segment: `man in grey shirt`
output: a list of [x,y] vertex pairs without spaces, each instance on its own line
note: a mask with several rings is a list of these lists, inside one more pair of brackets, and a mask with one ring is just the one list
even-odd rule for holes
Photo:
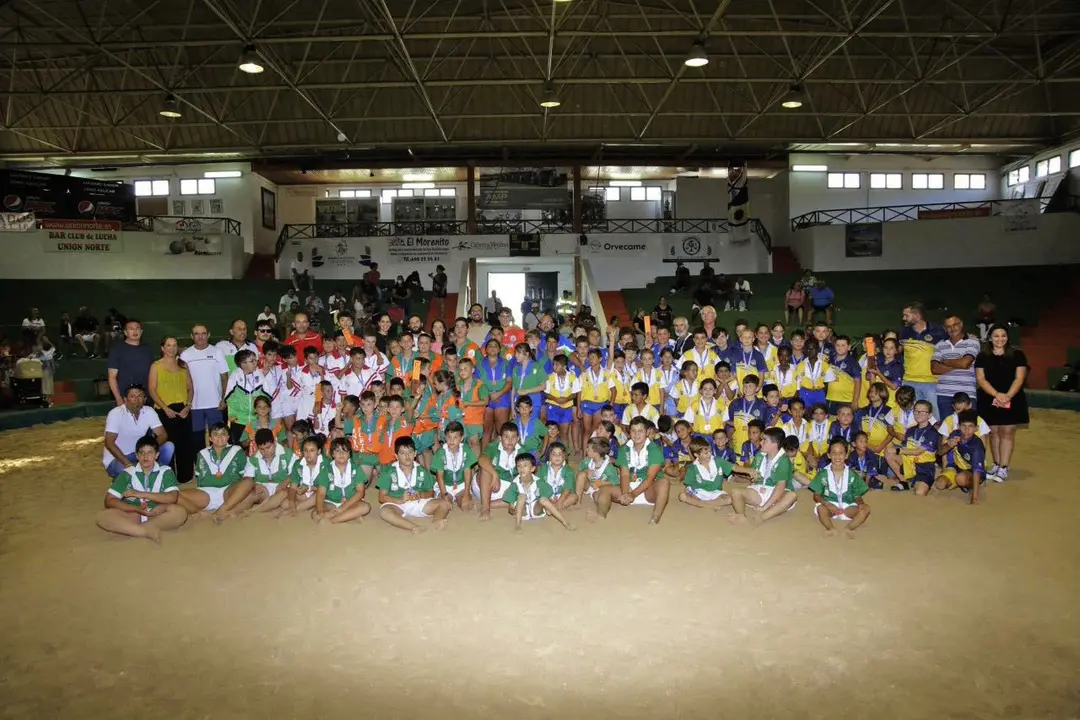
[[148,386],[149,369],[153,361],[153,354],[150,348],[140,343],[143,331],[140,321],[128,318],[123,328],[124,340],[112,346],[109,352],[107,364],[108,370],[108,383],[113,397],[118,407],[125,404],[124,394],[127,388],[135,384],[144,388]]

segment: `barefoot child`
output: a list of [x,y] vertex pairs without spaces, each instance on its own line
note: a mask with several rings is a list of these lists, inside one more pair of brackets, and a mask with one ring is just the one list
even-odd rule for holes
[[466,513],[472,509],[472,500],[470,494],[473,472],[477,459],[471,448],[463,442],[466,430],[460,422],[451,422],[445,428],[445,442],[434,454],[431,470],[436,479],[436,497],[449,497],[451,501],[458,504]]
[[737,473],[751,477],[750,487],[734,487],[730,491],[734,513],[731,520],[735,522],[746,522],[746,506],[759,509],[757,522],[763,522],[783,514],[794,508],[797,499],[794,489],[792,463],[781,448],[785,437],[780,428],[768,428],[763,434],[761,451],[754,459],[753,467],[747,470],[736,468]]
[[575,473],[568,463],[568,450],[561,442],[556,442],[549,445],[547,462],[539,468],[538,475],[553,491],[553,501],[559,510],[566,510],[578,503]]
[[317,523],[328,519],[333,525],[360,519],[371,511],[370,505],[364,501],[364,486],[363,477],[358,464],[353,461],[351,446],[346,438],[338,438],[331,442],[330,451],[332,460],[327,471],[318,475],[315,482],[316,494],[312,517]]
[[133,537],[141,537],[160,543],[160,531],[179,528],[187,521],[188,513],[177,504],[179,493],[175,475],[170,467],[158,465],[158,445],[153,437],[142,437],[137,441],[135,451],[136,463],[120,472],[106,492],[103,510],[97,515],[96,524],[106,531]]
[[521,453],[515,459],[516,473],[503,498],[515,520],[515,531],[521,533],[523,519],[537,519],[549,514],[568,530],[573,531],[577,528],[566,521],[553,501],[555,490],[542,478],[535,477],[536,465],[534,457],[527,453]]
[[666,507],[669,497],[670,483],[661,473],[663,466],[663,454],[660,446],[648,439],[652,423],[644,418],[638,417],[631,422],[629,442],[621,447],[616,464],[620,470],[620,486],[603,486],[596,495],[597,513],[601,519],[606,517],[613,502],[625,506],[640,504],[654,506],[648,524],[658,524]]
[[301,458],[294,464],[292,474],[286,487],[287,498],[281,503],[281,513],[286,512],[294,516],[300,511],[310,510],[315,504],[315,487],[320,477],[326,475],[330,461],[323,456],[321,442],[318,436],[308,436],[301,441]]
[[539,453],[544,444],[546,429],[544,422],[539,419],[538,414],[533,412],[533,400],[527,396],[522,396],[516,402],[516,425],[518,432],[518,441],[521,446],[521,451],[535,454]]
[[674,424],[676,439],[670,446],[664,449],[665,457],[664,475],[670,480],[681,481],[688,467],[695,459],[689,447],[693,437],[691,424],[685,420],[679,420]]
[[480,501],[480,520],[490,519],[490,511],[492,507],[501,508],[504,504],[502,500],[504,494],[509,487],[515,468],[515,459],[522,451],[522,446],[519,441],[520,435],[518,427],[512,423],[506,423],[501,427],[498,439],[492,442],[478,459],[478,471],[473,477],[472,490],[473,497]]
[[834,437],[829,442],[827,454],[831,464],[819,471],[809,486],[815,502],[815,514],[829,537],[834,534],[833,520],[849,520],[850,522],[844,530],[846,536],[853,539],[855,530],[865,522],[871,512],[863,497],[868,491],[868,487],[861,477],[847,466],[848,443],[840,437]]
[[968,408],[958,413],[959,428],[943,443],[942,448],[946,453],[945,466],[938,475],[935,484],[935,491],[940,492],[958,487],[968,495],[969,504],[977,504],[979,500],[980,488],[987,474],[984,466],[986,453],[985,446],[978,434],[979,423],[983,422],[976,412]]
[[754,459],[761,447],[762,438],[765,428],[765,424],[759,419],[754,418],[747,425],[747,430],[748,438],[743,444],[738,455],[738,464],[744,467],[751,467]]
[[[568,359],[564,354],[557,354],[552,361],[552,371],[548,377],[545,392],[546,422],[555,422],[559,428],[560,435],[565,438],[571,438],[571,426],[579,420],[575,404],[577,396],[581,393],[581,385],[577,377],[568,371]],[[523,444],[536,454],[540,455],[540,449],[532,446],[523,436]],[[521,415],[519,409],[519,420]]]
[[749,438],[748,426],[751,420],[763,418],[765,411],[765,403],[756,397],[759,381],[758,375],[749,374],[743,379],[742,388],[743,395],[731,403],[727,409],[726,426],[731,437],[733,448],[741,450],[742,446]]
[[680,501],[693,507],[718,510],[731,504],[731,498],[723,489],[723,482],[732,475],[733,465],[721,459],[714,457],[709,440],[695,436],[690,442],[689,450],[695,460],[687,469],[683,479],[684,489],[679,496]]
[[630,402],[623,411],[621,419],[621,424],[624,430],[628,432],[630,424],[635,417],[643,417],[654,423],[658,421],[660,415],[657,409],[649,403],[649,386],[643,382],[631,383],[629,398]]
[[575,492],[580,505],[584,495],[594,496],[596,492],[606,485],[618,487],[620,481],[617,467],[610,454],[609,438],[595,437],[586,442],[585,457],[579,466],[575,481]]
[[886,455],[886,461],[896,477],[900,479],[891,491],[905,491],[914,486],[916,496],[925,496],[935,483],[936,458],[935,454],[940,446],[940,435],[932,424],[932,406],[928,401],[920,400],[914,403],[912,412],[915,424],[906,430],[903,446]]
[[270,432],[276,443],[287,443],[288,435],[283,422],[272,419],[272,404],[270,398],[260,394],[254,401],[254,410],[255,416],[253,420],[245,426],[240,436],[240,444],[245,446],[247,456],[254,457],[257,447],[255,436],[258,430],[265,429]]
[[229,429],[223,422],[213,423],[209,430],[211,446],[202,450],[198,453],[195,465],[195,489],[182,490],[177,502],[191,514],[195,514],[199,517],[209,517],[216,522],[232,517],[233,511],[254,491],[254,479],[246,474],[247,458],[241,447],[229,444]]
[[853,446],[849,454],[848,463],[849,467],[863,479],[869,489],[876,490],[883,489],[887,467],[879,456],[870,449],[868,436],[866,432],[859,431],[855,433]]
[[446,526],[446,519],[451,509],[451,500],[446,496],[435,498],[435,479],[429,471],[416,462],[417,454],[416,447],[411,437],[400,437],[394,443],[395,462],[383,468],[376,486],[379,490],[380,518],[392,526],[419,534],[425,530],[418,524],[413,519],[433,518],[433,528],[440,530]]
[[691,401],[689,408],[682,418],[690,423],[695,433],[709,437],[715,430],[725,427],[725,414],[723,403],[716,398],[716,382],[712,379],[704,379],[700,385],[700,394]]
[[796,489],[803,489],[807,487],[811,480],[805,459],[800,450],[800,444],[797,437],[789,435],[785,437],[783,445],[784,451],[788,458],[791,460],[793,469],[793,483]]
[[277,442],[272,430],[261,428],[254,433],[252,444],[256,447],[256,451],[248,460],[244,476],[254,478],[254,501],[258,512],[277,510],[288,496],[286,487],[297,459],[293,453]]

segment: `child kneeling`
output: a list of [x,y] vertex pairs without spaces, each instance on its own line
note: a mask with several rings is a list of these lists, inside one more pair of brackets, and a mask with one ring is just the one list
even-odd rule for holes
[[845,536],[853,539],[855,530],[864,523],[870,514],[870,508],[862,498],[870,489],[863,478],[848,465],[848,444],[842,437],[833,437],[830,441],[828,449],[829,465],[819,471],[809,485],[815,501],[815,514],[829,537],[835,534],[832,520],[850,520],[844,531]]

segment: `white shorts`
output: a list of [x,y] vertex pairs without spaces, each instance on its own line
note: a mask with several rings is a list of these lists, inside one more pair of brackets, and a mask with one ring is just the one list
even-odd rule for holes
[[272,401],[271,414],[272,419],[279,419],[293,415],[295,415],[299,404],[299,396],[294,396],[287,394],[283,394]]
[[702,501],[709,502],[716,500],[728,493],[722,490],[705,490],[701,489],[687,488],[686,493]]
[[267,491],[268,496],[272,496],[276,493],[280,483],[266,482],[259,482],[255,484],[262,487]]
[[[764,506],[769,500],[775,491],[777,486],[772,486],[772,487],[761,484],[751,484],[748,489],[755,491],[761,499],[759,506]],[[793,509],[797,503],[793,503],[788,510],[789,511]]]
[[404,517],[421,519],[431,517],[423,511],[430,499],[416,499],[418,500],[404,501],[397,503],[393,502],[383,503],[382,507],[388,506],[395,507],[401,510]]
[[77,335],[77,338],[80,339],[84,342],[91,342],[95,340],[97,336],[96,333],[90,333],[84,334]]
[[205,493],[209,498],[209,502],[205,509],[208,511],[215,511],[224,504],[226,487],[199,487],[198,489]]
[[323,503],[331,505],[335,508],[339,508],[343,503],[340,503],[336,502],[326,499],[324,499]]
[[[452,484],[447,487],[447,496],[454,499],[466,488],[464,484],[460,484],[455,488]],[[437,483],[434,489],[436,498],[442,497]],[[474,495],[479,496],[478,488]]]
[[[632,505],[652,505],[655,504],[647,500],[646,493],[642,493],[634,497]],[[630,487],[631,491],[635,490],[642,485],[644,481],[639,480],[630,482]]]
[[[501,500],[511,485],[510,481],[502,480],[501,479],[499,487],[493,490],[491,497],[491,501]],[[474,499],[479,500],[481,497],[480,488],[478,480],[475,477],[472,482],[472,492]]]
[[[847,508],[856,506],[856,503],[833,502],[832,504],[843,510]],[[834,514],[831,519],[838,520],[848,520],[852,519],[842,513],[840,514]],[[815,503],[814,509],[815,517],[817,513],[817,508],[821,506],[821,503]]]

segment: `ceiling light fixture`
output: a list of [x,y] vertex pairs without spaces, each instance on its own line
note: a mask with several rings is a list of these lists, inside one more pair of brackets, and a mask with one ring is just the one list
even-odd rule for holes
[[704,66],[709,63],[709,59],[706,53],[703,40],[696,40],[693,44],[684,61],[684,65],[695,68]]
[[238,170],[227,170],[225,171],[208,171],[204,172],[204,178],[213,178],[217,179],[228,178],[237,178],[242,177],[242,172]]
[[804,165],[796,164],[791,167],[792,172],[828,172],[828,165]]
[[804,90],[801,85],[796,84],[791,86],[789,90],[785,95],[781,103],[782,107],[788,109],[796,109],[802,107],[804,96]]
[[404,189],[432,189],[436,187],[434,182],[405,182],[400,186]]
[[178,102],[175,96],[170,95],[166,97],[163,105],[159,111],[159,115],[172,119],[179,118],[183,115],[180,110]]
[[546,81],[539,103],[541,107],[549,109],[558,107],[562,104],[556,93],[553,85],[550,81]]
[[258,74],[264,72],[264,67],[260,59],[254,46],[249,45],[245,49],[237,69],[249,74]]

